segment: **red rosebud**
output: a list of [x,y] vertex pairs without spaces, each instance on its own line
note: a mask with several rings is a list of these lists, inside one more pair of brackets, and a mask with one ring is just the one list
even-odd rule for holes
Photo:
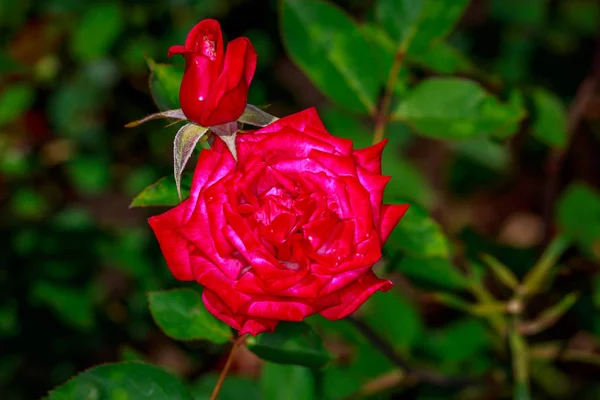
[[203,287],[203,301],[210,312],[243,334],[272,331],[279,321],[299,321],[312,314],[318,313],[331,320],[343,318],[353,312],[378,290],[388,291],[393,283],[378,278],[371,268],[381,257],[381,248],[409,206],[382,204],[383,193],[389,177],[381,175],[381,155],[386,142],[355,151],[351,140],[330,136],[313,108],[282,118],[264,128],[237,136],[237,164],[221,139],[216,139],[211,149],[202,151],[195,172],[189,198],[169,211],[149,219],[173,276],[181,280],[197,280]]
[[169,56],[176,54],[182,54],[186,62],[185,72],[181,83],[179,96],[181,108],[188,119],[201,125],[207,127],[218,125],[237,120],[243,112],[246,105],[249,86],[256,68],[257,55],[249,39],[245,37],[237,38],[229,43],[223,55],[223,40],[218,20],[207,19],[200,22],[191,30],[186,39],[185,45],[174,45],[169,50]]

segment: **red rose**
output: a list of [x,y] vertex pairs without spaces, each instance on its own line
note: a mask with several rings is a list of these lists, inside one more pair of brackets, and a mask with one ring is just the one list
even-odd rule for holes
[[225,54],[223,54],[223,41],[219,23],[215,20],[207,19],[198,23],[189,33],[184,46],[179,45],[173,46],[169,49],[169,56],[176,54],[182,54],[186,60],[186,65],[179,96],[181,108],[188,119],[201,125],[207,127],[218,125],[237,120],[243,112],[246,105],[249,86],[256,68],[257,55],[249,39],[244,37],[235,39],[228,44]]
[[210,312],[243,334],[272,331],[279,321],[299,321],[316,312],[332,320],[343,318],[353,312],[377,290],[387,291],[392,285],[391,281],[378,279],[372,271],[372,265],[381,258],[381,247],[409,206],[382,204],[383,191],[390,177],[381,176],[381,154],[386,142],[355,151],[351,140],[330,136],[313,108],[281,119],[262,129],[237,136],[237,165],[221,139],[216,139],[212,148],[201,152],[194,176],[190,197],[179,205],[163,214],[149,219],[171,272],[180,280],[195,280],[204,286],[203,301]]

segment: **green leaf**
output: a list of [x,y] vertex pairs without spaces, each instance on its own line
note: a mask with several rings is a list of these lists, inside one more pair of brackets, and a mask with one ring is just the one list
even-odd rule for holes
[[238,119],[239,122],[256,126],[264,127],[277,120],[278,118],[274,116],[269,114],[257,107],[250,104],[247,104],[243,113]]
[[[397,46],[385,31],[376,25],[368,23],[364,23],[359,27],[364,36],[371,46],[377,62],[380,66],[379,70],[380,74],[380,81],[383,85],[387,81],[396,56]],[[407,75],[407,68],[401,68],[399,77],[399,81],[403,84]]]
[[383,174],[392,177],[386,188],[384,197],[385,203],[396,203],[401,200],[408,200],[417,204],[423,207],[429,208],[435,203],[435,193],[431,185],[418,167],[408,160],[400,157],[394,157],[391,155],[387,156],[385,150],[382,159],[382,166]]
[[476,138],[506,130],[506,126],[513,126],[515,122],[523,118],[524,114],[515,110],[514,106],[505,105],[484,90],[478,83],[460,78],[432,78],[424,81],[409,93],[407,97],[399,105],[391,117],[408,122],[419,134],[440,139],[465,139]]
[[[403,125],[399,123],[389,125],[389,130],[388,143],[382,154],[382,174],[392,177],[386,187],[384,195],[384,202],[389,203],[396,203],[408,200],[426,208],[432,207],[435,201],[435,192],[431,185],[419,168],[410,161],[403,157],[401,150],[407,140],[410,140],[410,134],[407,128]],[[401,129],[395,130],[394,125]]]
[[572,308],[579,298],[579,293],[574,292],[565,296],[557,303],[541,312],[539,316],[537,316],[535,320],[529,321],[521,326],[520,330],[522,334],[530,335],[534,335],[546,330],[557,323],[563,316],[565,314]]
[[546,18],[548,6],[547,5],[547,0],[528,0],[527,2],[523,2],[520,0],[492,0],[490,10],[492,17],[493,17],[504,22],[532,27],[541,26],[544,22]]
[[136,349],[128,345],[124,345],[119,350],[119,360],[123,362],[143,362],[146,356]]
[[554,365],[554,362],[550,361],[532,359],[530,363],[530,373],[532,381],[542,389],[548,396],[556,399],[567,398],[572,392],[570,376]]
[[509,138],[518,132],[523,119],[527,114],[525,107],[525,101],[523,93],[519,90],[511,90],[505,104],[509,113],[515,116],[515,118],[510,120],[504,125],[493,133],[493,137],[496,139],[503,140]]
[[351,114],[342,111],[338,108],[330,107],[325,107],[319,110],[319,114],[327,130],[333,135],[349,139],[353,141],[354,147],[355,149],[364,148],[372,145],[372,132],[369,131],[361,119]]
[[55,314],[59,318],[72,327],[82,330],[87,331],[93,328],[95,324],[93,304],[87,291],[62,285],[58,285],[43,281],[38,281],[32,286],[31,295],[33,300],[42,303],[51,309]]
[[159,109],[164,111],[178,109],[180,108],[179,97],[179,91],[184,72],[183,68],[177,67],[172,65],[155,63],[151,60],[149,63],[151,71],[149,82],[150,89],[154,100]]
[[253,352],[265,360],[281,364],[289,364],[300,365],[315,368],[320,368],[333,358],[331,354],[325,349],[319,336],[309,325],[303,322],[284,322],[279,323],[275,331],[271,333],[263,333],[255,337],[250,337],[247,341],[247,347]]
[[[0,76],[4,76],[8,74],[18,73],[22,73],[30,68],[24,65],[20,62],[16,61],[11,55],[7,54],[7,49],[6,47],[0,51]],[[2,11],[2,5],[0,5],[0,14]]]
[[152,365],[139,362],[125,362],[123,363],[107,364],[92,368],[74,377],[61,386],[52,391],[45,399],[50,400],[68,400],[79,399],[84,400],[107,399],[134,400],[194,400],[180,380],[161,369]]
[[211,127],[211,131],[216,135],[224,142],[228,149],[231,153],[235,161],[237,161],[236,138],[238,130],[238,123],[234,121],[229,123]]
[[307,368],[299,366],[285,365],[276,364],[266,362],[262,371],[260,382],[264,400],[281,400],[285,399],[304,400],[316,400],[317,398],[315,391],[315,380],[311,370]]
[[445,363],[456,363],[463,362],[475,357],[478,353],[488,350],[491,345],[491,341],[488,335],[488,330],[484,323],[478,320],[470,318],[466,318],[449,324],[443,328],[437,330],[426,339],[423,345],[425,350],[434,354],[437,358]]
[[411,256],[427,258],[437,257],[442,258],[448,258],[450,254],[448,241],[439,224],[428,214],[426,210],[415,204],[411,204],[408,210],[390,236],[388,240],[388,245],[401,250]]
[[435,41],[447,36],[453,29],[464,11],[470,0],[377,0],[376,15],[378,20],[401,50],[406,53],[412,53],[422,51]]
[[72,160],[66,165],[68,174],[70,178],[79,191],[84,194],[90,196],[95,196],[99,195],[107,190],[111,182],[110,160],[99,153],[98,155],[82,155]]
[[567,234],[573,237],[581,248],[589,255],[600,258],[600,193],[586,185],[582,183],[573,183],[562,193],[557,203],[557,213],[556,217],[559,227]]
[[[154,183],[148,186],[134,198],[129,207],[132,208],[137,207],[160,206],[168,207],[178,205],[180,202],[177,192],[177,188],[174,176],[168,176],[160,179]],[[192,174],[183,174],[181,178],[181,186],[182,200],[188,197],[191,186],[192,178]]]
[[174,175],[177,193],[180,200],[182,199],[181,186],[181,177],[184,169],[198,142],[204,137],[208,130],[209,129],[192,123],[189,123],[180,128],[175,137],[173,146],[174,166]]
[[376,292],[361,308],[361,317],[373,328],[385,336],[394,346],[397,349],[405,352],[411,349],[419,339],[423,332],[423,324],[421,320],[420,315],[414,304],[411,303],[394,291],[385,293],[381,292]]
[[407,57],[408,61],[438,73],[445,74],[470,73],[474,70],[474,65],[468,60],[466,56],[457,49],[445,42],[441,41],[433,44],[426,49],[418,53],[412,54]]
[[304,71],[320,90],[338,105],[351,111],[374,114],[380,83],[380,75],[373,51],[354,21],[338,7],[320,0],[283,0],[281,18],[284,45],[293,61]]
[[535,89],[532,94],[535,111],[533,126],[533,136],[542,142],[552,147],[562,149],[567,145],[568,134],[567,133],[567,112],[565,107],[561,100],[554,94],[548,91],[541,89]]
[[232,337],[231,329],[224,323],[218,320],[205,308],[200,294],[190,289],[177,289],[168,291],[157,291],[149,292],[148,296],[151,314],[156,322],[166,335],[177,340],[196,340],[205,339],[215,343],[227,343]]
[[514,290],[518,289],[519,282],[517,278],[514,274],[511,269],[494,257],[488,254],[483,254],[481,257],[484,262],[492,271],[497,280],[505,285],[505,286]]
[[530,269],[522,280],[521,291],[521,296],[535,294],[543,291],[543,287],[550,284],[556,276],[556,269],[558,261],[563,254],[572,244],[572,239],[569,235],[559,234],[553,238],[551,242],[547,245],[542,254],[534,266]]
[[561,16],[564,21],[568,25],[569,31],[574,30],[583,34],[590,35],[594,35],[600,26],[600,5],[598,2],[586,0],[571,0],[567,2],[561,2],[557,5],[559,10],[557,15]]
[[[16,336],[20,332],[20,327],[18,315],[18,309],[16,301],[13,300],[8,302],[1,304],[0,311],[0,338],[4,338]],[[1,378],[0,381],[1,384]]]
[[13,193],[10,202],[11,211],[17,216],[22,219],[28,219],[37,220],[41,219],[49,212],[50,206],[47,199],[39,191],[24,185],[20,187],[17,187]]
[[32,87],[25,84],[15,84],[3,89],[3,91],[0,95],[0,125],[6,124],[16,119],[29,109],[33,102],[35,97],[35,92]]
[[101,3],[89,6],[71,37],[70,47],[72,52],[75,57],[83,61],[90,61],[105,56],[119,37],[124,27],[124,21],[121,7],[117,4]]
[[[227,376],[219,394],[219,400],[262,400],[261,392],[258,381],[248,378],[240,376]],[[205,376],[193,385],[191,389],[194,400],[209,400],[218,380],[218,374],[210,374]]]
[[447,258],[421,258],[405,256],[401,260],[394,268],[404,273],[409,277],[420,280],[430,285],[447,289],[461,289],[468,286],[467,280],[452,264]]
[[496,172],[505,172],[510,168],[511,162],[511,154],[507,144],[501,144],[491,140],[488,138],[477,138],[479,139],[468,140],[451,143],[451,147],[460,154],[465,156],[481,165],[482,165]]
[[170,110],[162,112],[151,114],[143,118],[129,123],[124,126],[129,128],[138,126],[148,121],[156,119],[165,118],[173,119],[178,120],[187,120],[187,118],[181,109],[173,109],[175,110]]
[[452,294],[448,292],[439,292],[431,295],[432,299],[448,307],[477,316],[484,317],[492,317],[496,318],[501,316],[507,312],[507,306],[505,303],[494,301],[485,304],[483,303],[471,303],[466,301],[461,297]]

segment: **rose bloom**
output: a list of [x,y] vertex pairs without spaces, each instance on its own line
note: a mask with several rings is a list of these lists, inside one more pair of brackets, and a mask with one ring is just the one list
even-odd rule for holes
[[172,46],[169,50],[169,56],[180,54],[185,58],[186,64],[184,75],[181,84],[179,97],[181,109],[188,119],[201,125],[207,127],[218,125],[237,120],[244,111],[247,100],[249,86],[256,68],[257,55],[249,39],[244,37],[237,38],[229,43],[224,54],[222,34],[217,20],[207,19],[198,23],[190,32],[187,37],[184,45]]
[[237,135],[238,164],[218,137],[210,150],[202,150],[195,172],[189,198],[169,211],[149,219],[170,269],[178,280],[195,280],[203,286],[203,302],[211,313],[242,333],[256,334],[274,330],[279,321],[298,321],[317,312],[332,321],[342,318],[353,312],[377,290],[388,291],[392,285],[390,281],[377,278],[371,267],[382,257],[381,248],[392,230],[406,211],[409,205],[382,205],[383,191],[390,177],[381,175],[381,156],[385,141],[365,149],[353,150],[353,141],[329,135],[313,108],[280,119],[265,128]]

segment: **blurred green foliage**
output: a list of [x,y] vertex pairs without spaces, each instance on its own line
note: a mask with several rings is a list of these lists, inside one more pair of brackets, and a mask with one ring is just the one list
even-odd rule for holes
[[[201,18],[219,18],[227,40],[244,35],[250,37],[260,56],[248,101],[279,117],[315,105],[331,133],[353,139],[357,148],[370,145],[386,86],[390,96],[382,171],[392,177],[385,194],[386,202],[408,202],[412,206],[389,240],[377,272],[394,280],[395,290],[375,295],[355,314],[415,370],[475,380],[475,385],[446,385],[409,373],[391,360],[351,322],[309,317],[306,324],[283,326],[273,335],[256,337],[248,347],[267,361],[260,364],[251,352],[243,355],[222,389],[221,399],[461,398],[598,398],[600,277],[600,179],[598,105],[600,4],[594,0],[379,0],[368,2],[353,0],[192,0],[144,1],[0,0],[0,285],[0,392],[3,399],[40,398],[75,374],[100,363],[57,389],[50,398],[83,398],[82,391],[106,398],[115,392],[123,398],[155,398],[208,399],[224,361],[229,330],[205,312],[194,288],[159,293],[163,289],[186,286],[171,277],[145,219],[178,201],[172,173],[172,142],[178,128],[161,119],[127,131],[123,125],[153,112],[178,107],[177,91],[183,67],[181,58],[167,59],[168,46],[182,43],[188,30]],[[160,367],[135,363],[112,364],[120,360],[151,362]],[[189,174],[183,174],[183,195],[189,190]],[[303,366],[284,364],[297,358]],[[563,235],[546,247],[556,233]]]

